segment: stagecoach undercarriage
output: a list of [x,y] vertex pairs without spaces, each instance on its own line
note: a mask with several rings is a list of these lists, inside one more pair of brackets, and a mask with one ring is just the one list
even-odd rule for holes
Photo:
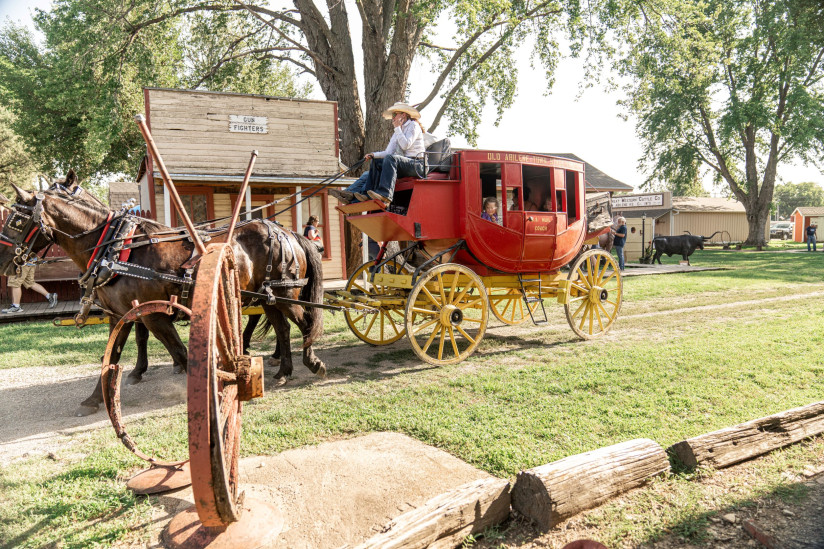
[[[327,302],[349,307],[357,304],[377,310],[377,315],[368,315],[358,311],[344,311],[346,321],[353,333],[361,340],[372,345],[387,345],[407,336],[416,355],[430,364],[450,364],[462,361],[474,352],[484,335],[488,322],[489,310],[500,321],[510,325],[518,325],[529,319],[539,325],[547,322],[544,300],[551,299],[564,306],[567,322],[578,336],[585,339],[598,338],[610,329],[618,315],[622,299],[622,283],[620,273],[612,256],[599,249],[584,252],[571,266],[569,272],[501,274],[480,276],[467,266],[449,262],[432,264],[431,268],[410,267],[404,256],[411,246],[390,257],[365,263],[350,277],[344,290],[327,294]],[[451,248],[441,255],[446,257]]]

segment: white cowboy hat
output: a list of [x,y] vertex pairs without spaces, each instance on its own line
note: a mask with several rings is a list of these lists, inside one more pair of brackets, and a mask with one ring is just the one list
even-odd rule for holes
[[400,102],[396,102],[396,103],[384,111],[381,115],[386,119],[392,119],[394,115],[399,112],[405,113],[409,115],[411,119],[416,120],[420,119],[421,115],[416,109],[409,105],[405,103]]

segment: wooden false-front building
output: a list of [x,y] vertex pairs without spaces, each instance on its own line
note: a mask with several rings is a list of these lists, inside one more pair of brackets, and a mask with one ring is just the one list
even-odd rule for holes
[[[252,214],[256,218],[273,216],[284,226],[302,234],[304,226],[310,215],[317,215],[320,220],[318,228],[324,244],[324,279],[346,278],[343,237],[343,219],[335,209],[337,201],[330,198],[324,188],[292,209],[296,201],[318,189],[320,181],[340,171],[339,154],[337,104],[329,101],[300,100],[241,94],[150,88],[144,90],[146,118],[159,151],[190,216],[197,222],[229,216],[236,201],[243,200],[247,210],[280,199],[284,201]],[[181,225],[159,172],[148,155],[141,164],[138,175],[141,208],[162,223],[173,226]],[[238,192],[253,149],[259,152],[247,193],[239,198]]]

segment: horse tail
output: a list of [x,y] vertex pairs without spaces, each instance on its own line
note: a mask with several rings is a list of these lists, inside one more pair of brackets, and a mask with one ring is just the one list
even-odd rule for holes
[[[299,299],[311,303],[322,304],[324,290],[323,286],[322,255],[315,243],[299,234],[294,234],[307,259],[307,267],[306,272],[307,284],[302,288]],[[308,347],[316,340],[320,338],[323,332],[323,309],[319,307],[304,307],[304,317],[307,321],[309,326],[309,333],[305,340],[303,347]]]

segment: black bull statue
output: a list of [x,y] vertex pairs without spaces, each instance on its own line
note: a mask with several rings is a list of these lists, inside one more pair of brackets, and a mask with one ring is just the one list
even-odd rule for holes
[[704,243],[722,231],[717,231],[708,237],[688,234],[673,236],[660,236],[653,239],[652,244],[655,251],[652,262],[654,264],[656,260],[661,265],[660,257],[664,254],[670,257],[674,254],[678,254],[682,255],[689,265],[689,256],[697,249],[704,250]]

